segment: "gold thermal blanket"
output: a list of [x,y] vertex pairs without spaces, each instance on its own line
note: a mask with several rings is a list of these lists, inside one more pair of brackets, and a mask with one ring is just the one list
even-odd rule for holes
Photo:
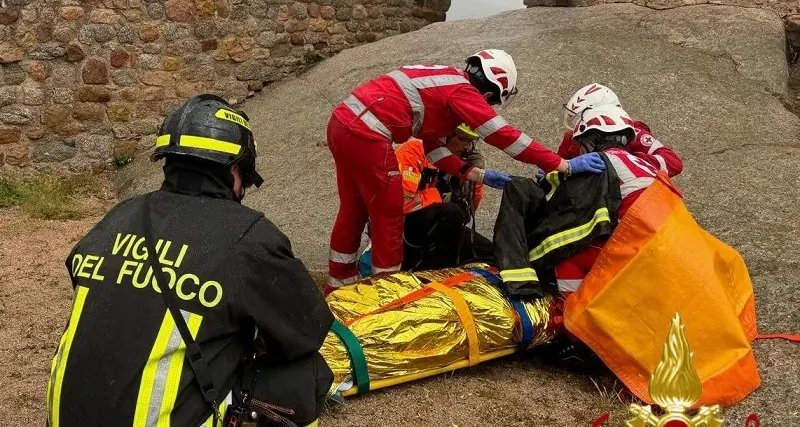
[[556,335],[548,327],[551,298],[547,297],[533,301],[511,301],[504,297],[495,283],[500,280],[488,266],[482,264],[457,268],[412,273],[404,272],[377,275],[332,292],[326,299],[337,320],[320,350],[335,375],[331,393],[338,391],[345,395],[360,393],[462,368],[548,342]]

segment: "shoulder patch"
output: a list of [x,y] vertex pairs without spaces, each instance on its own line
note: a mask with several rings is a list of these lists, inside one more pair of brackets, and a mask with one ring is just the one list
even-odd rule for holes
[[653,135],[648,133],[644,133],[640,138],[640,142],[643,146],[647,147],[651,147],[654,143],[657,143],[658,141]]

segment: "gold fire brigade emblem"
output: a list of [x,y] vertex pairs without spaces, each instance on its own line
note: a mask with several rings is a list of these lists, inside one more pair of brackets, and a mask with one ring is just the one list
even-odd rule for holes
[[720,405],[701,406],[694,415],[689,415],[688,409],[700,399],[702,392],[702,384],[693,362],[693,355],[684,333],[684,326],[677,312],[672,321],[661,359],[651,377],[649,388],[649,393],[653,401],[664,410],[665,414],[661,416],[654,414],[651,406],[630,405],[629,409],[636,417],[626,421],[626,427],[721,427],[725,421],[717,417],[721,411]]

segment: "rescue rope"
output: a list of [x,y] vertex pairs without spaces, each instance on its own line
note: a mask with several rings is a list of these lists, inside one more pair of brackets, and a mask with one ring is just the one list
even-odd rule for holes
[[786,334],[759,334],[754,338],[759,340],[772,339],[783,339],[792,342],[796,343],[800,343],[800,335]]

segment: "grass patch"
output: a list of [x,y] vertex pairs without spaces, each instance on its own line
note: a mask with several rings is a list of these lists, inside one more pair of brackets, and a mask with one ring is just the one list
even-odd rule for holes
[[118,168],[122,167],[132,162],[134,159],[132,156],[128,155],[120,155],[113,158],[112,162],[115,167]]
[[63,178],[46,175],[39,175],[34,177],[22,178],[0,177],[0,208],[19,207],[28,213],[31,217],[39,219],[58,220],[78,219],[86,216],[89,212],[82,202],[81,197],[91,194],[97,187],[98,178],[88,175],[77,175]]

